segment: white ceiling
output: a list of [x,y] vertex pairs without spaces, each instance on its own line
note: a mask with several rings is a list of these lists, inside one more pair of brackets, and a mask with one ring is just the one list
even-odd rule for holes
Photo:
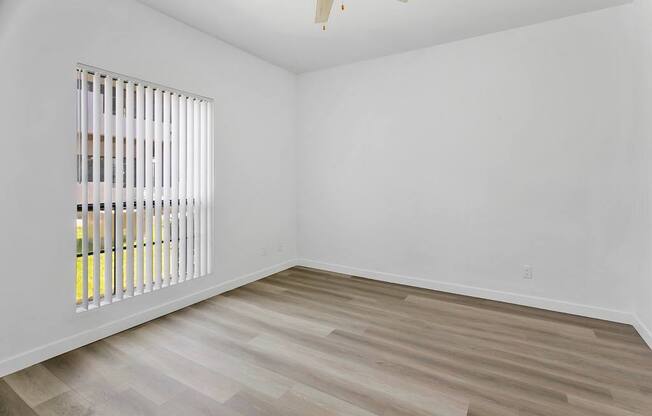
[[335,4],[327,30],[323,32],[319,25],[314,24],[315,0],[139,0],[144,3],[170,16],[284,68],[300,73],[444,43],[627,3],[632,0],[410,0],[407,4],[394,0],[346,0],[346,12],[339,11],[339,0],[335,0]]

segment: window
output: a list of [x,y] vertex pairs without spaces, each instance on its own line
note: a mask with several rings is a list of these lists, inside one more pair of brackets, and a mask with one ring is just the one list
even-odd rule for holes
[[78,99],[77,148],[76,295],[78,310],[86,310],[210,274],[212,269],[212,218],[213,196],[212,188],[213,168],[213,100],[90,67],[80,65],[77,69],[77,95]]

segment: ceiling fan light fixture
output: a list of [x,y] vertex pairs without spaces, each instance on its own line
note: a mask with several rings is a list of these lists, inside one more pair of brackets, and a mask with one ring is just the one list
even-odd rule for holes
[[[315,23],[322,25],[322,30],[325,31],[326,29],[326,22],[328,22],[329,17],[334,4],[335,0],[316,0],[316,6]],[[345,0],[340,0],[341,2],[340,7],[341,11],[346,11]],[[408,0],[397,0],[404,3],[408,3]]]

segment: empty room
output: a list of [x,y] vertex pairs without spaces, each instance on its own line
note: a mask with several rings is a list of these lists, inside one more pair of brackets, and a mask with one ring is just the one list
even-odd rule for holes
[[0,0],[0,231],[0,416],[651,416],[652,407],[652,0]]

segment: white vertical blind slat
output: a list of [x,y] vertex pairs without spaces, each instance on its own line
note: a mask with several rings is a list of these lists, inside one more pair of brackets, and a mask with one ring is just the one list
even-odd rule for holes
[[125,148],[126,170],[125,193],[126,217],[126,296],[133,296],[134,288],[134,209],[133,181],[135,177],[134,166],[134,91],[133,84],[130,80],[126,85],[125,116],[126,120],[125,127]]
[[123,111],[124,105],[123,90],[123,80],[117,79],[115,86],[115,141],[115,212],[115,295],[118,300],[123,299],[123,200],[124,150],[124,115]]
[[194,115],[194,120],[193,149],[194,153],[193,164],[193,187],[193,194],[194,208],[193,212],[194,238],[194,272],[193,277],[198,277],[200,274],[200,251],[201,247],[200,242],[200,226],[201,228],[200,207],[201,203],[200,198],[200,154],[201,114],[201,109],[199,100],[195,100],[193,109]]
[[89,277],[88,268],[88,190],[88,125],[88,93],[87,76],[86,71],[80,70],[80,77],[80,155],[81,180],[82,228],[82,242],[81,246],[82,260],[82,289],[82,307],[88,310],[88,281]]
[[207,121],[208,116],[206,102],[202,100],[201,105],[201,126],[200,149],[200,194],[199,198],[200,202],[200,224],[201,228],[200,233],[200,275],[205,275],[207,267],[207,236],[206,232],[207,214],[207,202],[206,200],[207,186],[207,130],[208,126]]
[[186,279],[192,279],[194,276],[194,106],[195,100],[189,98],[187,105],[187,160],[186,164],[187,170],[187,181],[186,185],[187,201],[187,248],[186,263],[187,271]]
[[107,76],[104,81],[104,185],[104,287],[104,301],[111,304],[113,295],[113,231],[112,210],[113,200],[112,196],[113,178],[113,166],[112,168],[113,157],[113,79]]
[[187,265],[186,261],[187,255],[187,117],[188,113],[187,106],[188,101],[187,97],[181,97],[179,108],[179,211],[179,281],[185,281],[187,274]]
[[145,289],[148,293],[152,290],[153,276],[153,261],[152,257],[153,251],[153,175],[153,162],[152,160],[154,151],[153,134],[153,91],[151,87],[147,87],[145,93],[145,209]]
[[95,306],[100,306],[100,275],[101,271],[100,266],[101,249],[100,236],[100,225],[101,185],[100,181],[101,169],[101,138],[100,134],[101,122],[101,110],[100,77],[98,74],[94,74],[93,79],[93,181],[93,302]]
[[170,265],[171,283],[175,285],[178,281],[179,271],[179,258],[178,254],[179,246],[179,217],[178,219],[179,211],[179,96],[173,93],[171,96],[171,150],[170,154],[171,168],[171,236],[170,259]]
[[162,232],[161,215],[162,191],[163,187],[162,180],[162,166],[163,162],[162,151],[163,117],[162,102],[162,91],[158,88],[154,93],[154,119],[155,127],[154,164],[155,173],[154,174],[154,204],[155,208],[154,219],[154,238],[153,242],[154,256],[154,267],[155,289],[161,288],[162,284]]
[[144,110],[145,106],[144,89],[143,85],[138,85],[136,91],[136,112],[137,116],[136,121],[137,128],[136,139],[136,217],[136,232],[137,230],[136,244],[137,266],[136,265],[137,288],[137,294],[143,293],[145,281],[144,268],[144,247],[145,243],[144,236],[144,182],[145,178],[144,174],[145,152],[144,146],[145,142],[145,119]]
[[213,194],[214,157],[213,142],[214,131],[213,120],[213,105],[209,102],[207,106],[208,131],[207,136],[207,156],[208,160],[207,167],[208,171],[207,186],[207,222],[205,230],[208,234],[207,239],[207,274],[212,273],[213,253],[213,211],[214,209]]
[[162,274],[163,286],[168,286],[170,282],[170,94],[164,91],[163,98],[163,154],[162,152],[163,160],[162,168],[163,170],[163,198],[162,202],[163,206],[162,223],[163,230],[162,234]]

